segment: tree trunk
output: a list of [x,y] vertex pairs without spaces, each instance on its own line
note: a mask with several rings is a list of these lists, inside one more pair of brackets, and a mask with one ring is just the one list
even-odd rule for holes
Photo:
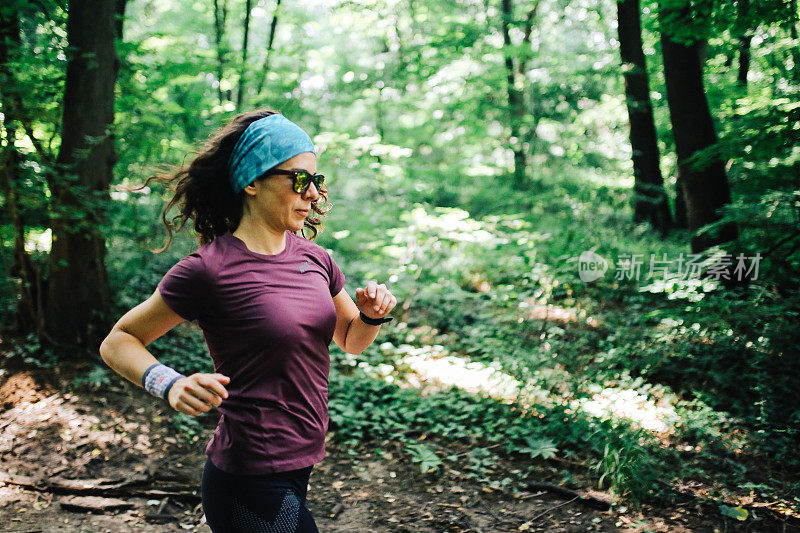
[[672,219],[660,169],[660,159],[650,98],[645,56],[642,47],[639,0],[625,0],[617,2],[618,14],[618,30],[628,112],[630,124],[630,136],[634,174],[634,222],[647,221],[664,236],[672,227]]
[[270,57],[273,47],[276,30],[278,19],[278,14],[281,0],[277,0],[271,23],[269,36],[262,72],[257,90],[257,94],[261,93],[269,71],[269,63]]
[[502,31],[504,43],[504,51],[507,76],[507,88],[511,133],[510,144],[514,154],[514,186],[520,188],[527,189],[529,185],[526,179],[527,158],[525,153],[522,132],[522,125],[525,114],[523,95],[521,88],[522,82],[518,84],[513,61],[513,56],[509,50],[512,44],[508,27],[513,19],[513,11],[512,0],[501,0],[502,16]]
[[675,213],[674,228],[683,229],[688,229],[688,224],[686,210],[686,194],[683,185],[683,181],[679,171],[676,179],[675,192],[676,192],[674,209]]
[[743,87],[747,87],[747,79],[750,62],[750,45],[752,37],[750,36],[744,36],[739,39],[740,43],[739,66],[737,80],[738,84]]
[[749,13],[749,0],[738,0],[737,9],[737,29],[739,33],[739,66],[737,79],[737,83],[743,87],[747,87],[747,78],[750,62],[750,47],[752,37],[749,32],[749,23],[748,19]]
[[50,272],[45,324],[48,335],[58,346],[86,357],[96,357],[100,343],[110,328],[109,309],[110,293],[105,265],[105,242],[100,227],[107,224],[106,209],[115,158],[113,143],[114,89],[119,66],[114,45],[115,31],[115,0],[71,0],[68,9],[67,38],[72,54],[67,63],[60,148],[56,161],[58,171],[50,177],[52,217],[52,246],[50,254]]
[[249,31],[251,8],[251,0],[246,0],[245,5],[245,14],[243,30],[243,34],[242,53],[236,106],[237,110],[241,111],[244,100],[244,96],[246,88],[247,60]]
[[[722,159],[715,158],[701,169],[689,161],[696,153],[717,143],[717,138],[704,90],[700,51],[702,43],[697,40],[689,44],[682,44],[672,40],[662,25],[661,40],[665,81],[670,117],[677,155],[680,178],[683,186],[688,229],[695,232],[705,225],[720,219],[719,208],[731,201],[730,191]],[[714,245],[736,239],[738,234],[735,225],[727,224],[715,234],[694,235],[691,240],[692,251],[697,253]]]
[[230,101],[231,97],[230,90],[225,91],[222,86],[225,72],[225,68],[227,61],[227,48],[224,37],[227,18],[227,0],[222,0],[222,4],[220,7],[220,0],[214,0],[214,11],[215,41],[217,56],[217,67],[218,93],[219,101],[222,102],[226,100]]
[[526,55],[519,60],[518,65],[518,74],[525,84],[522,91],[522,101],[525,112],[525,120],[522,133],[524,146],[526,150],[531,151],[534,142],[536,138],[536,133],[541,114],[537,113],[534,104],[536,99],[531,90],[532,84],[527,82],[528,63],[533,54],[531,37],[533,29],[533,23],[538,9],[541,4],[541,0],[537,0],[530,4],[530,8],[523,25],[523,35],[522,44],[526,45],[525,50]]
[[116,0],[115,13],[115,36],[122,41],[123,37],[124,15],[125,14],[126,6],[128,0]]

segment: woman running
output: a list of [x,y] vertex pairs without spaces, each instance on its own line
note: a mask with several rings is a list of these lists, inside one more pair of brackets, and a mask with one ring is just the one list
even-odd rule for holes
[[[371,280],[356,291],[356,303],[343,288],[345,276],[325,249],[296,233],[308,228],[314,239],[320,220],[311,214],[325,214],[318,206],[328,200],[323,175],[317,174],[316,150],[305,131],[276,111],[264,110],[240,115],[209,140],[189,165],[170,176],[149,178],[176,183],[174,196],[161,215],[170,241],[172,237],[165,215],[174,204],[181,207],[179,230],[191,218],[201,246],[169,269],[150,297],[123,315],[100,346],[101,357],[113,370],[188,415],[198,415],[216,407],[221,414],[218,425],[206,448],[207,459],[201,479],[202,503],[207,522],[214,532],[318,532],[304,501],[312,467],[325,456],[325,437],[328,426],[327,394],[330,340],[348,353],[359,354],[373,342],[397,300],[384,285]],[[145,347],[183,321],[197,320],[207,344],[216,372],[184,375],[158,361]]]

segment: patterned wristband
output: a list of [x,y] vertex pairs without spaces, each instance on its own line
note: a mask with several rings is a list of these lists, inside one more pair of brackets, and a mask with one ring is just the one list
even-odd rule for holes
[[144,373],[142,377],[142,384],[145,389],[153,395],[166,400],[167,396],[173,384],[179,379],[186,376],[165,365],[157,363],[150,366]]

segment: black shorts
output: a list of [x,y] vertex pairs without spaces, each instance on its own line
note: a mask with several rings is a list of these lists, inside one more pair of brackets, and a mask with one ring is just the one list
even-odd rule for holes
[[214,533],[318,533],[315,521],[305,505],[308,481],[313,466],[291,471],[257,475],[233,475],[219,469],[207,458],[202,477],[201,487],[203,508],[208,525]]

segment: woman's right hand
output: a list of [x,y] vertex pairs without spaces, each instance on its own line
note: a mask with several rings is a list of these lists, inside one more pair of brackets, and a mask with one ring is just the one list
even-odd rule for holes
[[217,373],[212,374],[196,373],[177,380],[172,386],[168,395],[168,403],[175,409],[186,414],[195,416],[207,412],[213,407],[220,405],[223,399],[227,398],[228,394],[224,386],[230,382],[230,377]]

